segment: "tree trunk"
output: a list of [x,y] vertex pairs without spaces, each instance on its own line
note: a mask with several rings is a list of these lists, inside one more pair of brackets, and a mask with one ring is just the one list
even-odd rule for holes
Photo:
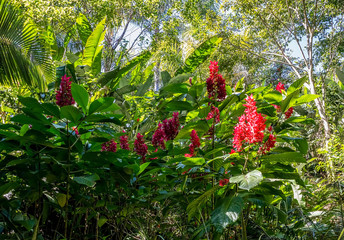
[[154,79],[153,90],[154,92],[158,92],[159,91],[161,87],[160,72],[160,61],[158,61],[154,67]]

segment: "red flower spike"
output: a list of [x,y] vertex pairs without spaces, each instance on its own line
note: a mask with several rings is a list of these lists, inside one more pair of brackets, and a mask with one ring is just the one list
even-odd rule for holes
[[239,153],[242,149],[242,143],[248,143],[252,144],[262,142],[264,137],[264,131],[266,127],[265,123],[266,119],[259,113],[257,113],[257,109],[255,99],[254,101],[253,94],[245,99],[246,103],[244,106],[246,107],[245,112],[239,119],[239,123],[235,126],[234,131],[234,139],[233,144]]
[[60,87],[59,90],[56,91],[56,104],[60,106],[61,107],[69,105],[73,105],[75,102],[72,96],[71,89],[71,84],[70,77],[66,77],[66,75],[64,75],[61,79]]
[[210,67],[209,65],[210,75],[206,82],[207,83],[207,87],[208,95],[209,99],[214,99],[214,98],[217,94],[217,100],[220,101],[224,100],[226,97],[226,86],[225,81],[221,74],[218,74],[218,70],[219,68],[218,66],[218,62],[213,61],[215,62],[210,61]]
[[109,141],[102,144],[101,147],[101,151],[104,152],[102,151],[111,152],[116,152],[117,150],[117,144],[113,139]]
[[159,123],[157,129],[154,133],[152,138],[152,142],[153,146],[157,147],[159,146],[163,149],[165,149],[165,141],[172,140],[176,137],[179,131],[179,125],[180,127],[179,118],[179,113],[174,111],[172,119],[166,119],[162,122],[164,123]]
[[281,82],[279,82],[276,87],[276,90],[280,92],[281,94],[283,89],[285,91],[284,83],[283,85]]
[[120,136],[120,145],[121,149],[130,150],[129,147],[128,140],[128,136],[126,135],[122,135],[124,136]]
[[211,111],[209,112],[207,117],[206,120],[209,120],[215,117],[215,123],[219,123],[220,121],[220,113],[218,108],[213,106],[212,104],[211,109]]
[[72,129],[75,133],[78,137],[79,135],[79,133],[77,127],[72,127]]
[[219,186],[223,187],[224,186],[228,184],[229,183],[229,179],[223,179],[219,181]]
[[294,109],[293,111],[293,107],[289,108],[285,113],[284,112],[286,119],[290,118],[293,113]]
[[236,152],[233,148],[230,153],[231,154],[237,153]]
[[191,141],[194,147],[200,147],[200,140],[197,134],[196,130],[193,129],[190,135],[191,137]]
[[147,153],[148,148],[146,144],[145,144],[143,139],[143,135],[142,135],[139,133],[137,133],[136,140],[134,142],[134,150],[137,154],[141,156],[144,161],[145,159],[145,157]]
[[272,134],[270,134],[268,139],[264,144],[262,147],[260,147],[259,151],[264,155],[268,152],[275,146],[276,140],[276,136],[275,136]]

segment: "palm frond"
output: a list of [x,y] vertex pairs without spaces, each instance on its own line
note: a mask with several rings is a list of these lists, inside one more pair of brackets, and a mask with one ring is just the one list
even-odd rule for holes
[[0,85],[6,85],[13,86],[21,84],[25,84],[29,86],[44,90],[47,83],[54,79],[54,67],[51,59],[49,49],[45,48],[43,41],[39,38],[37,28],[24,18],[17,9],[12,6],[5,0],[0,0]]

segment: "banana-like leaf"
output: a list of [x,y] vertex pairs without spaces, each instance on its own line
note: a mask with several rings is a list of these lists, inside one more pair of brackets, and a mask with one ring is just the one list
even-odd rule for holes
[[97,74],[100,73],[101,69],[101,58],[103,45],[102,44],[103,41],[105,36],[105,30],[104,32],[106,18],[104,18],[96,27],[87,40],[84,52],[83,51],[83,56],[82,65],[87,65],[91,67],[93,74]]
[[201,64],[215,51],[216,47],[222,40],[223,39],[217,36],[215,36],[211,38],[202,43],[199,47],[195,49],[193,53],[185,60],[184,66],[183,66],[177,70],[175,75],[181,74],[184,73],[191,73],[196,70],[197,67]]
[[[86,43],[92,32],[92,28],[88,20],[85,15],[84,15],[80,13],[77,19],[76,20],[76,27],[80,38],[84,46],[86,45]],[[69,35],[68,33],[66,37]],[[69,40],[68,41],[69,43]]]
[[141,63],[146,61],[150,58],[152,54],[148,51],[145,51],[130,61],[123,67],[121,68],[117,67],[113,70],[108,72],[103,73],[100,77],[98,81],[101,85],[102,86],[104,86],[108,84],[111,84],[111,86],[116,86],[120,79],[136,66]]

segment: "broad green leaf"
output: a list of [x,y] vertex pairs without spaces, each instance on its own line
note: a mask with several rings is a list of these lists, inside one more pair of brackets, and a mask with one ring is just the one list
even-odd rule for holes
[[60,207],[64,207],[66,203],[67,198],[66,194],[58,193],[56,197],[57,199],[57,201],[60,206]]
[[86,16],[81,13],[80,13],[77,19],[76,20],[76,25],[78,32],[80,38],[84,46],[86,45],[87,40],[91,34],[92,33],[92,29],[90,24]]
[[182,161],[182,165],[183,164],[187,166],[199,166],[204,164],[205,163],[205,159],[204,158],[194,157],[187,157],[186,160]]
[[42,112],[43,110],[43,109],[41,105],[37,100],[37,99],[30,97],[24,97],[18,96],[18,100],[25,106],[29,109],[36,112]]
[[287,91],[287,95],[289,95],[302,87],[307,82],[308,78],[309,77],[305,76],[297,80],[289,87]]
[[186,73],[182,74],[179,74],[174,77],[171,79],[170,79],[168,84],[172,84],[183,83],[189,80],[189,78],[193,75],[190,73]]
[[101,227],[109,220],[103,216],[102,215],[99,219],[98,223],[98,227]]
[[295,98],[299,95],[299,91],[296,90],[290,94],[288,94],[288,96],[282,101],[281,108],[281,112],[283,113],[291,107]]
[[211,54],[215,51],[216,47],[222,40],[222,38],[215,36],[211,38],[202,43],[200,46],[195,49],[193,53],[191,53],[189,57],[185,60],[184,66],[180,67],[176,72],[175,75],[181,74],[184,73],[191,73],[195,71],[199,65],[200,65],[206,61]]
[[300,96],[302,97],[297,98],[293,101],[292,106],[296,106],[306,103],[310,102],[314,100],[319,97],[321,96],[314,94],[307,94],[305,95]]
[[77,123],[83,116],[81,112],[75,107],[71,105],[67,105],[69,106],[65,106],[61,107],[61,117],[64,118],[65,118],[75,123]]
[[104,98],[100,98],[92,102],[89,109],[89,114],[92,114],[96,112],[100,112],[104,111],[108,108],[113,105],[116,105],[120,110],[120,107],[116,104],[114,102],[115,99],[112,97],[102,97]]
[[103,73],[99,78],[98,82],[103,86],[107,85],[107,84],[111,83],[111,86],[116,86],[121,78],[125,75],[136,66],[141,63],[145,62],[150,58],[152,54],[148,51],[144,51],[138,56],[134,58],[130,61],[123,67],[121,69],[118,65],[114,70],[107,72]]
[[10,183],[1,184],[0,189],[0,196],[4,196],[2,195],[6,194],[15,189],[18,187],[19,187],[19,183],[15,182],[8,182]]
[[235,88],[235,92],[241,92],[244,88],[244,81],[245,77],[241,78],[236,84]]
[[188,85],[184,83],[180,84],[181,83],[172,83],[174,84],[169,84],[165,87],[161,89],[161,92],[178,93],[188,93]]
[[215,186],[207,191],[203,194],[194,200],[188,205],[186,210],[188,215],[188,219],[190,220],[196,214],[201,210],[208,200],[210,200],[211,196],[219,189],[219,186]]
[[192,110],[193,108],[191,104],[189,102],[185,101],[170,101],[170,102],[166,104],[166,111],[171,111],[169,112],[173,111],[186,110]]
[[244,202],[242,198],[239,196],[227,196],[222,202],[211,214],[211,221],[215,227],[217,232],[222,232],[228,225],[233,224],[238,220],[244,206]]
[[342,84],[343,86],[344,84],[344,72],[338,68],[336,70],[336,74],[338,78]]
[[112,114],[107,115],[97,114],[94,114],[87,116],[85,119],[86,122],[110,122],[114,123],[118,125],[121,125],[121,121],[115,116]]
[[140,165],[139,173],[138,171],[137,175],[139,175],[149,166],[150,162],[147,162]]
[[288,163],[306,163],[306,161],[302,154],[297,152],[285,152],[283,153],[266,155],[262,157],[263,162],[271,162]]
[[85,185],[89,187],[93,187],[96,183],[96,181],[100,179],[98,175],[97,174],[93,174],[93,175],[86,176],[74,177],[73,178],[74,181],[80,184]]
[[82,109],[85,114],[87,113],[88,102],[89,100],[89,95],[85,88],[84,87],[79,85],[75,83],[72,83],[71,89],[72,95],[74,99]]
[[101,53],[103,46],[101,45],[104,39],[105,33],[104,29],[105,25],[105,22],[106,18],[104,18],[96,27],[87,40],[83,54],[82,65],[87,65],[91,67],[92,67],[92,71],[95,75],[96,74],[100,72],[101,62]]
[[200,137],[204,134],[209,130],[209,127],[206,121],[204,120],[200,120],[200,121],[193,123],[188,124],[182,129],[179,132],[175,139],[175,140],[184,139],[190,139],[190,135],[192,130],[194,130],[196,131],[198,136]]
[[245,175],[241,175],[230,178],[230,182],[233,183],[239,183],[239,188],[246,190],[249,190],[255,187],[256,186],[263,180],[263,176],[261,172],[257,170],[255,170],[250,172]]
[[269,102],[269,103],[277,105],[280,105],[282,101],[282,94],[279,92],[275,90],[273,91],[272,91],[264,95],[263,94],[263,98]]
[[51,103],[43,103],[42,106],[43,110],[44,108],[43,112],[48,115],[51,115],[55,117],[60,118],[60,112],[59,108],[55,105]]

